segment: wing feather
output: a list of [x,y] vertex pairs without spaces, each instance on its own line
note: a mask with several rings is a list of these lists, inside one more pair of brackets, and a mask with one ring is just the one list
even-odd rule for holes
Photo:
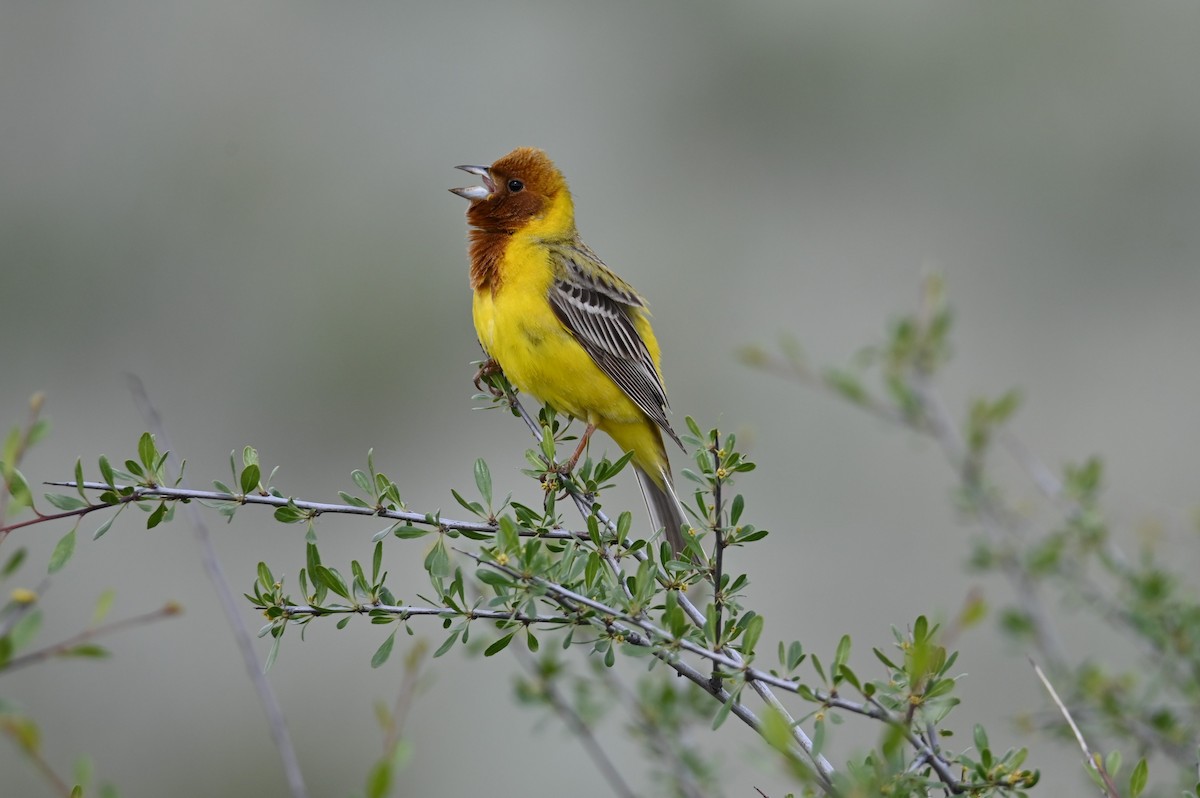
[[556,267],[556,276],[548,293],[551,306],[560,320],[582,346],[599,368],[621,388],[640,409],[679,444],[680,440],[669,424],[665,411],[669,407],[660,375],[647,347],[634,324],[634,314],[642,313],[646,303],[630,287],[609,271],[594,253],[580,242],[572,242],[552,252]]

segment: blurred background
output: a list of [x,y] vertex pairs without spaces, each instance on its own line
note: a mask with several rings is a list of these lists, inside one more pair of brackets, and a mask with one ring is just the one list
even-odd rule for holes
[[[498,413],[473,411],[470,361],[479,356],[470,321],[462,200],[445,190],[471,181],[454,164],[491,162],[519,144],[544,147],[572,181],[583,238],[652,302],[675,416],[734,431],[760,469],[740,481],[749,519],[774,534],[736,558],[770,638],[798,638],[827,659],[842,632],[856,639],[855,667],[876,677],[868,650],[920,613],[951,618],[974,587],[995,607],[1011,598],[1006,585],[963,572],[971,534],[951,510],[952,476],[935,447],[828,398],[738,365],[736,348],[794,334],[815,363],[843,363],[915,304],[922,273],[944,272],[956,314],[955,357],[942,386],[950,408],[1018,386],[1027,400],[1013,428],[1051,466],[1099,453],[1108,464],[1108,507],[1136,547],[1135,529],[1153,526],[1182,571],[1196,568],[1200,299],[1199,9],[1190,2],[930,2],[550,3],[42,2],[0,2],[0,419],[5,429],[25,417],[28,395],[43,389],[55,431],[24,463],[31,481],[70,477],[76,457],[131,457],[144,423],[130,399],[125,374],[142,377],[196,486],[226,477],[229,450],[255,444],[283,493],[334,502],[370,449],[416,510],[456,509],[449,488],[472,489],[473,460],[487,458],[499,493],[536,502],[535,486],[518,474],[529,439],[523,425]],[[96,544],[85,520],[77,555],[44,597],[46,643],[81,629],[104,588],[117,588],[114,619],[179,600],[183,617],[109,638],[110,660],[53,662],[5,677],[0,693],[42,720],[46,757],[63,772],[84,751],[125,796],[284,794],[284,783],[256,700],[182,521],[148,532],[129,515]],[[406,726],[415,753],[399,795],[470,795],[510,784],[531,795],[609,795],[586,758],[557,722],[511,707],[510,663],[455,655],[436,660]],[[358,791],[381,745],[371,705],[396,695],[400,655],[377,671],[368,662],[385,633],[359,621],[340,633],[325,623],[286,640],[272,674],[315,797]],[[964,681],[956,728],[987,723],[995,748],[1029,744],[1053,795],[1085,790],[1079,753],[1024,731],[1013,719],[1044,704],[1022,652],[999,640],[990,621],[959,640]],[[210,513],[219,553],[236,588],[248,591],[260,559],[293,581],[304,560],[304,531],[246,509],[228,527]],[[731,795],[784,794],[787,782],[750,736],[728,723],[718,746]],[[327,563],[369,558],[377,523],[325,517],[318,529]],[[424,590],[423,542],[390,542],[385,555],[404,600]],[[6,739],[0,754],[6,796],[51,794]],[[30,547],[32,583],[63,528],[33,527],[13,534],[3,548]],[[601,734],[649,795],[643,769],[615,717]],[[832,759],[873,742],[878,729],[854,720],[836,731]],[[1066,642],[1074,659],[1111,655],[1097,629],[1075,627]],[[609,507],[645,512],[631,485],[607,497]],[[437,624],[413,622],[418,637],[441,643]]]

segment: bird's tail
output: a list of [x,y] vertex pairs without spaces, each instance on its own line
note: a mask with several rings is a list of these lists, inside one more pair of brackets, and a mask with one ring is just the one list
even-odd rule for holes
[[635,462],[634,471],[646,502],[652,522],[656,528],[662,528],[674,554],[679,555],[685,546],[682,528],[688,525],[680,502],[674,491],[670,475],[666,470],[661,470],[656,474],[648,472]]

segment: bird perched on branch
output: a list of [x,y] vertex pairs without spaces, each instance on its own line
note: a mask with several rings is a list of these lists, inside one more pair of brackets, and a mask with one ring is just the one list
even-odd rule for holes
[[631,286],[612,272],[581,239],[576,229],[572,196],[563,175],[541,150],[520,147],[489,166],[456,167],[481,178],[483,185],[450,189],[471,202],[466,214],[470,227],[470,283],[474,292],[473,315],[478,338],[489,359],[483,370],[499,367],[512,384],[588,425],[574,453],[562,470],[571,471],[596,428],[608,434],[624,452],[633,452],[632,463],[654,524],[663,529],[675,554],[685,547],[681,529],[686,523],[673,486],[663,433],[682,447],[666,416],[667,401],[660,370],[660,349],[649,322],[646,302]]

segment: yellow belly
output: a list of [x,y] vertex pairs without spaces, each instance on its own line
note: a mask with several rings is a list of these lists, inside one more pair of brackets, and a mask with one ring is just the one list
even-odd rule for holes
[[[592,424],[609,435],[623,451],[633,451],[635,461],[660,484],[667,459],[659,429],[623,390],[604,373],[558,319],[547,299],[553,277],[545,251],[534,242],[514,242],[506,254],[498,291],[485,287],[474,294],[473,315],[479,341],[489,356],[497,361],[512,384],[563,413]],[[647,319],[640,316],[633,321],[657,366],[660,351]]]
[[598,367],[587,353],[563,326],[548,303],[545,292],[534,293],[522,290],[509,282],[493,295],[488,289],[475,294],[473,312],[477,334],[486,352],[499,363],[508,379],[519,389],[553,406],[557,410],[606,429],[611,421],[617,424],[638,422],[646,418],[639,407]]

